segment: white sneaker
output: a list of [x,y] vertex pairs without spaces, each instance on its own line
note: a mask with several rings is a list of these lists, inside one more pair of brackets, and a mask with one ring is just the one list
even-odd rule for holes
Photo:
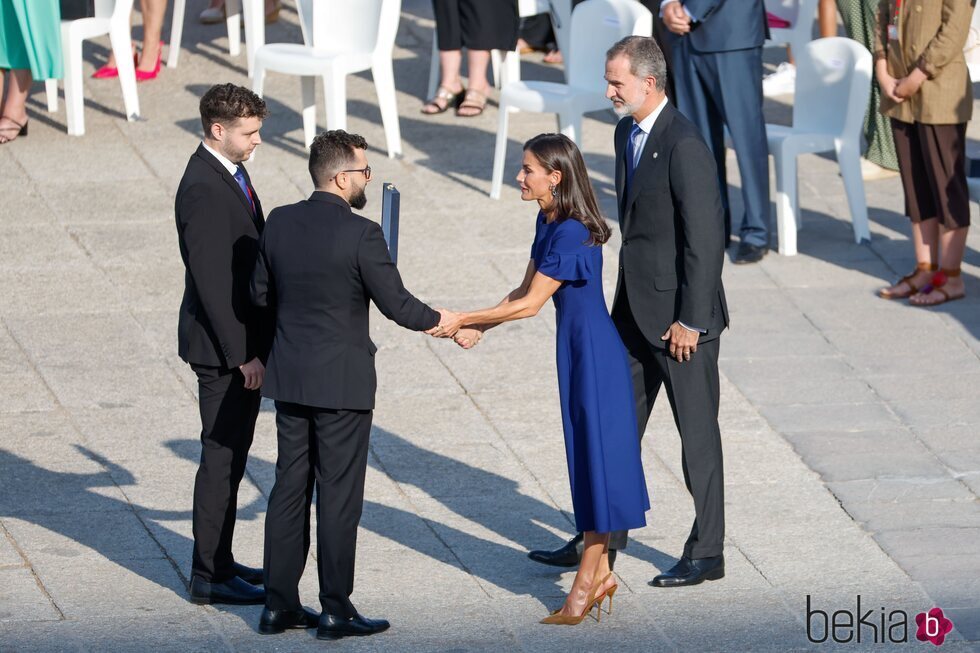
[[871,181],[891,178],[899,176],[899,172],[885,168],[863,157],[860,160],[862,179],[865,181]]
[[796,67],[788,62],[784,62],[779,65],[774,73],[768,75],[763,78],[763,96],[770,97],[795,93]]

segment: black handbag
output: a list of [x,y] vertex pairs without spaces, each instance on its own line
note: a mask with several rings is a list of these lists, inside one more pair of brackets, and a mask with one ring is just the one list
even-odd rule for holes
[[61,20],[73,20],[95,16],[94,4],[94,0],[60,0],[61,16]]

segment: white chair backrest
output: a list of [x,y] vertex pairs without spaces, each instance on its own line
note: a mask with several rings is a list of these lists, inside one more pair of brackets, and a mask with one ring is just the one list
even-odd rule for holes
[[128,23],[133,4],[133,0],[94,0],[94,14],[96,18],[111,19],[118,21],[125,19]]
[[870,93],[871,81],[872,59],[870,52],[856,41],[841,37],[831,37],[811,41],[801,52],[796,53],[797,69],[793,124],[794,131],[840,134],[859,134],[862,127]]
[[630,35],[652,36],[653,26],[652,13],[636,0],[587,0],[577,6],[572,13],[569,43],[569,51],[565,55],[568,85],[576,88],[594,90],[604,93],[606,84],[604,80],[606,51],[619,40]]
[[297,0],[297,8],[302,35],[304,43],[307,47],[312,47],[313,4],[315,0]]
[[547,0],[518,0],[518,9],[520,17],[528,17],[548,12],[549,8]]
[[303,0],[303,5],[312,5],[311,8],[301,8],[301,18],[306,14],[312,18],[304,31],[304,39],[315,48],[354,53],[388,53],[392,51],[400,17],[400,0]]

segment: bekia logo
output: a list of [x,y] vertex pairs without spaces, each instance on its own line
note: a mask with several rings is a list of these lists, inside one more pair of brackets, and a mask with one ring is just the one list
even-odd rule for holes
[[[871,642],[876,643],[909,643],[909,614],[901,609],[888,610],[884,607],[862,610],[862,596],[857,594],[855,610],[841,609],[830,612],[813,607],[811,596],[806,596],[806,628],[808,640],[812,643],[823,643],[829,640],[839,644]],[[945,616],[941,608],[935,607],[928,611],[917,614],[914,620],[917,627],[915,636],[918,641],[931,643],[940,647],[954,627],[952,621]]]

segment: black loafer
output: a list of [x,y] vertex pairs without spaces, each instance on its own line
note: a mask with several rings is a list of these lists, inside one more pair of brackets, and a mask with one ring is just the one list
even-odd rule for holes
[[323,640],[331,640],[349,636],[366,636],[376,634],[387,630],[390,626],[388,621],[381,619],[369,619],[357,614],[350,618],[345,618],[325,613],[320,614],[316,638]]
[[195,575],[191,580],[190,593],[190,600],[196,604],[226,604],[247,605],[264,604],[266,595],[265,590],[254,586],[236,576],[223,583],[210,583]]
[[[562,567],[575,567],[580,563],[583,547],[583,535],[580,533],[562,547],[552,551],[544,550],[534,550],[527,553],[530,559],[546,565]],[[611,548],[608,552],[610,570],[614,567],[617,551]]]
[[253,585],[264,585],[264,574],[263,569],[251,568],[236,562],[232,564],[232,568],[236,576],[237,576],[246,582]]
[[739,244],[734,262],[736,265],[756,263],[762,260],[766,253],[767,249],[765,246],[758,246],[743,242]]
[[317,628],[319,620],[319,614],[311,610],[304,608],[297,610],[271,610],[265,606],[261,616],[258,628],[258,632],[262,634],[278,634],[283,632],[287,629],[296,629]]
[[722,556],[694,559],[684,556],[678,562],[675,566],[668,571],[655,577],[648,585],[658,587],[673,587],[694,585],[699,584],[707,580],[718,580],[724,577],[725,573],[724,557]]

